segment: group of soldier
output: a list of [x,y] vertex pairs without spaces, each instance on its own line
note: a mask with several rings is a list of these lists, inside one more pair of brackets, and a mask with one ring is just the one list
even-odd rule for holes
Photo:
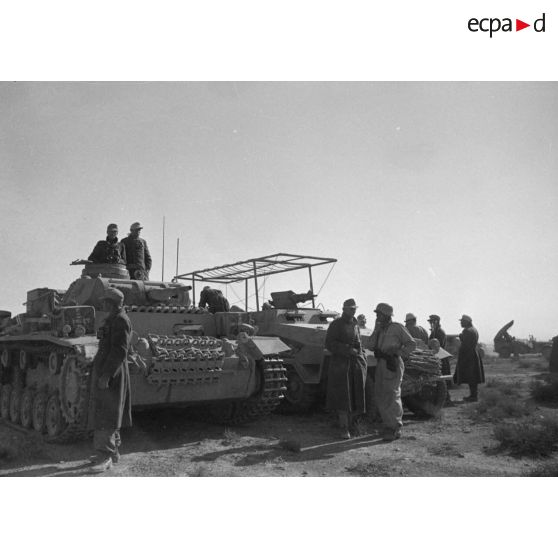
[[125,265],[132,279],[144,280],[148,280],[152,262],[151,256],[146,241],[139,236],[143,227],[139,222],[134,222],[130,227],[130,231],[127,237],[121,240],[118,237],[118,226],[113,223],[109,224],[107,228],[107,235],[106,239],[98,241],[88,259],[91,262],[97,264],[118,264]]
[[[398,439],[401,434],[403,411],[401,396],[401,386],[405,367],[404,362],[420,343],[430,346],[436,353],[441,355],[442,375],[450,375],[450,355],[445,350],[447,338],[441,326],[441,317],[435,314],[429,316],[430,336],[423,327],[416,325],[417,317],[410,313],[406,315],[405,325],[393,321],[393,306],[381,302],[375,307],[376,320],[372,335],[363,344],[360,329],[366,326],[366,319],[362,314],[355,318],[357,306],[354,299],[349,299],[344,302],[341,316],[332,322],[327,330],[325,346],[332,354],[328,374],[326,407],[338,413],[341,438],[349,439],[356,420],[367,412],[367,402],[380,416],[382,437],[386,442]],[[461,341],[453,381],[457,384],[469,384],[470,395],[464,398],[465,402],[478,401],[478,384],[485,381],[483,364],[478,349],[479,336],[471,317],[465,314],[459,319],[463,331],[459,336]],[[367,364],[365,349],[372,350],[377,361],[373,381],[373,399],[366,398]]]

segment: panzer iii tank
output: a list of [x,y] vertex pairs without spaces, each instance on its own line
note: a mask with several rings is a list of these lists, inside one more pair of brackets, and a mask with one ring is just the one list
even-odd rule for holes
[[223,317],[192,307],[189,294],[191,287],[177,283],[131,280],[120,266],[86,265],[81,276],[64,291],[45,288],[28,291],[25,313],[12,317],[9,312],[0,311],[0,412],[3,419],[43,433],[52,441],[70,440],[91,430],[92,403],[96,381],[92,363],[98,347],[98,332],[107,314],[101,311],[101,299],[107,288],[114,287],[123,292],[125,306],[132,325],[132,342],[128,357],[132,392],[133,409],[176,406],[196,407],[204,418],[226,424],[236,424],[252,420],[271,412],[279,405],[286,390],[285,368],[277,354],[288,348],[279,339],[253,336],[241,330],[239,318],[233,314]]
[[[195,289],[196,281],[226,284],[245,282],[245,293],[248,300],[248,284],[254,282],[255,287],[256,311],[248,311],[247,299],[244,313],[238,314],[244,323],[251,324],[258,335],[279,338],[288,346],[288,350],[281,354],[287,372],[288,382],[282,409],[293,411],[306,411],[325,399],[325,391],[330,355],[325,348],[325,337],[330,322],[340,315],[336,312],[329,312],[316,308],[312,274],[312,269],[316,266],[336,263],[336,259],[281,253],[182,274],[176,277],[184,280],[190,279]],[[445,381],[452,376],[441,376],[441,363],[427,347],[415,351],[407,362],[402,385],[402,400],[411,412],[422,415],[435,416],[439,414],[444,404],[447,394]],[[287,272],[306,269],[309,275],[309,290],[304,293],[296,293],[292,290],[269,293],[271,298],[260,306],[258,279],[269,275]],[[372,379],[377,362],[372,353],[367,350],[368,372]],[[360,333],[364,343],[371,334],[372,330],[364,329]],[[312,303],[312,307],[299,307],[306,302]]]

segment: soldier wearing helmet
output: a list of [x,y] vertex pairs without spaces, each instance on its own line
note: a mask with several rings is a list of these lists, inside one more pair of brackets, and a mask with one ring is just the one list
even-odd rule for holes
[[119,460],[120,428],[132,425],[130,380],[127,359],[132,330],[130,321],[123,307],[124,295],[120,290],[110,287],[105,292],[102,298],[103,308],[108,314],[104,323],[99,332],[100,341],[98,351],[92,363],[97,377],[94,412],[94,448],[97,454],[93,460],[93,472],[103,472],[109,469]]
[[151,256],[145,239],[140,237],[140,233],[143,227],[139,222],[134,222],[130,227],[130,234],[122,241],[125,246],[127,259],[126,265],[131,279],[148,280],[152,262]]
[[366,346],[369,349],[373,351],[377,361],[375,376],[374,391],[375,400],[382,419],[383,427],[383,440],[392,441],[400,437],[400,431],[402,424],[403,409],[401,398],[401,386],[404,370],[403,358],[407,358],[416,347],[416,342],[403,325],[392,321],[393,307],[385,303],[379,303],[374,311],[377,316],[375,328]]
[[107,235],[106,240],[102,240],[98,241],[88,259],[92,262],[97,264],[101,264],[105,263],[110,264],[126,264],[127,260],[126,250],[124,244],[118,240],[118,226],[112,222],[107,228]]

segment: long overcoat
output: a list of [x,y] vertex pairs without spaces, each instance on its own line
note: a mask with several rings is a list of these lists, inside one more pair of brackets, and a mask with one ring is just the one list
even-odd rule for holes
[[477,330],[473,326],[465,327],[459,336],[461,341],[461,345],[458,352],[456,368],[454,376],[455,383],[460,384],[476,384],[485,382],[485,377],[483,364],[478,349],[478,343],[479,335]]
[[[365,388],[367,372],[367,361],[362,347],[359,328],[355,318],[342,316],[332,322],[327,330],[325,346],[331,353],[329,368],[327,374],[327,392],[326,405],[328,409],[340,411],[362,413],[366,412],[365,395]],[[356,348],[359,352],[358,356],[350,355],[350,348]]]
[[94,363],[97,379],[103,376],[110,379],[108,389],[96,389],[95,400],[94,426],[95,430],[113,430],[132,425],[130,379],[127,358],[131,337],[132,330],[130,321],[124,310],[120,309],[116,314],[107,318],[103,326],[103,334],[100,340],[99,347]]

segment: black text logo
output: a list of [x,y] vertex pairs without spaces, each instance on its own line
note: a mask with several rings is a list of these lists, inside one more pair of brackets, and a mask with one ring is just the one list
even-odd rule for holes
[[532,25],[519,19],[515,18],[515,29],[513,23],[513,18],[471,18],[468,22],[468,29],[472,32],[488,32],[491,39],[493,34],[499,32],[508,32],[519,31],[531,27],[536,32],[545,32],[545,13],[543,13],[541,17],[535,20]]

